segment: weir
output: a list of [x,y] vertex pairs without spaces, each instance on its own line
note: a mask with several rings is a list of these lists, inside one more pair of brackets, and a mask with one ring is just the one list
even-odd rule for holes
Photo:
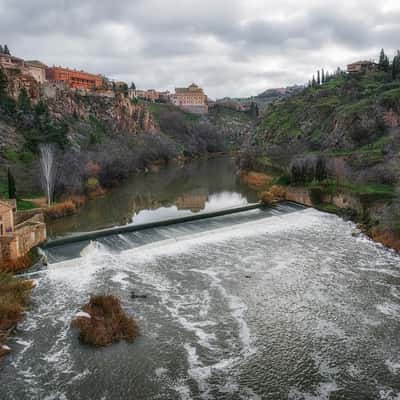
[[41,247],[45,249],[86,241],[91,241],[108,236],[146,230],[147,229],[170,226],[182,223],[202,220],[249,211],[258,209],[267,208],[263,203],[259,202],[260,203],[255,203],[244,206],[226,209],[210,212],[176,218],[142,224],[121,226],[77,234],[76,235],[50,240],[43,244]]

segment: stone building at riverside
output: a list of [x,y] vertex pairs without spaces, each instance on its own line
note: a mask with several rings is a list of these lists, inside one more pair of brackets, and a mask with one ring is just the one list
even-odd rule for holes
[[16,200],[4,200],[0,199],[0,267],[15,263],[23,257],[33,248],[46,240],[46,226],[44,222],[44,218],[42,212],[18,212],[16,208]]

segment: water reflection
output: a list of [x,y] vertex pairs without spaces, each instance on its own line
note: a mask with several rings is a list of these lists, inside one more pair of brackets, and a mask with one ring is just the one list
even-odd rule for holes
[[118,188],[111,190],[103,197],[90,201],[75,215],[51,222],[48,227],[48,232],[51,237],[63,235],[70,233],[89,231],[117,225],[146,223],[164,219],[190,215],[194,213],[214,211],[220,209],[244,205],[258,200],[256,193],[243,184],[235,173],[234,159],[229,158],[221,158],[208,160],[196,160],[183,166],[173,165],[167,167],[156,173],[143,174],[133,177]]
[[187,193],[179,197],[176,201],[176,205],[168,207],[162,207],[152,210],[147,209],[141,210],[133,215],[132,220],[132,224],[139,224],[163,220],[170,218],[182,217],[191,215],[197,213],[214,211],[248,204],[249,203],[248,199],[239,193],[233,192],[223,192],[219,193],[216,193],[209,196],[207,194]]

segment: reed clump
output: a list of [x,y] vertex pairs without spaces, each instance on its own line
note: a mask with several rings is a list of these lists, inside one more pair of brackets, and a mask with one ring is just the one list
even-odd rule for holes
[[66,201],[59,203],[57,203],[48,208],[44,211],[45,213],[45,217],[48,219],[56,219],[64,217],[69,215],[73,215],[77,210],[77,205],[71,200],[66,200]]
[[31,281],[17,278],[10,274],[5,272],[0,272],[0,351],[0,357],[9,352],[2,347],[2,346],[10,333],[23,318],[25,309],[29,303],[31,292],[34,287],[34,283]]
[[98,346],[105,346],[123,340],[131,342],[138,336],[139,330],[136,321],[125,313],[118,298],[112,295],[92,295],[88,303],[81,308],[83,312],[89,314],[84,316],[80,315],[74,318],[72,322],[72,327],[79,330],[79,338],[83,343]]
[[280,186],[277,185],[273,185],[269,190],[262,193],[261,196],[261,201],[265,204],[272,204],[276,202],[284,200],[286,196],[286,192],[284,188]]

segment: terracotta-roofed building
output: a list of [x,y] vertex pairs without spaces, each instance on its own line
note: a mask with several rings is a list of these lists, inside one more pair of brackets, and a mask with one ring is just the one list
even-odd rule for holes
[[82,71],[78,71],[60,67],[52,67],[46,69],[46,78],[51,81],[61,81],[65,82],[68,86],[72,88],[83,89],[93,89],[101,87],[103,83],[103,78],[99,75],[92,74]]

